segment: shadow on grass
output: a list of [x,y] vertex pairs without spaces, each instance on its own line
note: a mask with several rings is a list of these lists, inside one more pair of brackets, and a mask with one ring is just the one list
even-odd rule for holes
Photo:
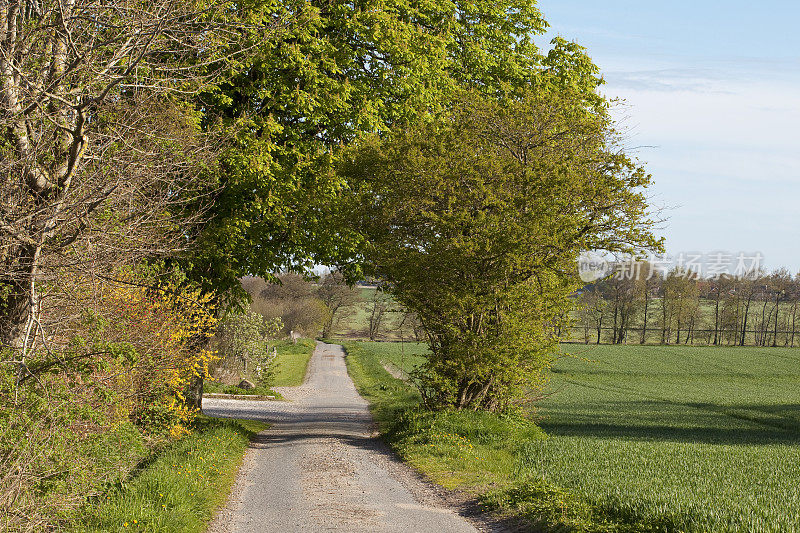
[[539,424],[548,434],[562,436],[586,436],[643,440],[752,445],[786,444],[791,445],[800,443],[800,404],[774,404],[766,405],[748,404],[723,406],[705,403],[688,403],[643,401],[639,402],[619,402],[596,407],[584,407],[579,414],[573,413],[562,420],[558,415],[540,420]]

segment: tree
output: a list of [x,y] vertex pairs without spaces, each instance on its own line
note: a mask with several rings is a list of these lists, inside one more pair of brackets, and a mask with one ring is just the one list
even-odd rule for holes
[[[340,196],[348,194],[348,186],[342,175],[333,172],[340,150],[367,134],[383,135],[443,108],[454,90],[471,86],[492,95],[513,95],[549,78],[561,80],[564,85],[598,86],[597,69],[576,45],[557,38],[550,53],[541,53],[532,40],[548,26],[533,0],[466,1],[358,0],[290,0],[277,3],[248,3],[237,6],[242,18],[255,24],[263,20],[291,20],[274,40],[256,36],[240,45],[249,55],[229,71],[227,82],[203,95],[197,106],[204,110],[206,128],[236,127],[236,143],[220,159],[220,189],[214,200],[213,214],[199,241],[202,250],[192,256],[190,266],[194,276],[213,288],[238,287],[238,279],[245,273],[269,277],[275,272],[323,264],[339,264],[345,273],[357,272],[358,235],[331,221]],[[583,97],[599,105],[599,97],[590,90]]]
[[[778,337],[780,321],[780,303],[790,298],[792,283],[793,281],[790,273],[786,268],[775,270],[770,277],[770,284],[773,292],[774,300],[774,306],[775,314],[772,347],[778,347]],[[788,325],[788,315],[784,325]]]
[[563,90],[533,90],[522,98],[498,102],[473,93],[464,94],[441,119],[418,123],[383,142],[374,139],[351,151],[340,171],[359,192],[348,214],[365,237],[364,258],[399,302],[419,316],[430,340],[431,355],[416,378],[427,405],[437,407],[501,409],[520,399],[528,387],[538,384],[558,339],[552,333],[569,305],[567,297],[577,288],[575,262],[580,250],[597,249],[632,252],[642,247],[659,247],[652,233],[642,190],[651,178],[608,141],[613,135],[608,117],[585,106],[583,96]]
[[373,291],[372,297],[369,301],[367,311],[369,313],[368,320],[368,336],[371,341],[375,341],[378,337],[380,331],[390,307],[390,301],[386,294],[379,288]]
[[327,319],[323,325],[322,334],[323,338],[330,338],[334,328],[342,319],[352,315],[355,311],[355,305],[361,301],[359,293],[345,282],[344,275],[340,272],[334,271],[325,275],[322,280],[316,291],[317,296],[326,307],[328,311],[328,315]]
[[243,281],[249,292],[252,299],[250,309],[260,314],[267,320],[279,320],[283,325],[283,331],[285,335],[289,335],[293,332],[313,336],[317,335],[320,329],[329,318],[329,310],[318,297],[314,285],[298,273],[285,272],[276,276],[274,283],[269,283],[260,278],[250,278]]
[[607,303],[596,284],[585,287],[580,296],[579,305],[579,317],[583,324],[585,345],[590,343],[590,331],[595,331],[596,344],[600,345],[602,334],[603,321],[607,310]]
[[214,9],[201,3],[170,0],[123,1],[108,3],[85,0],[0,2],[0,270],[0,343],[16,352],[21,368],[36,336],[42,334],[40,284],[72,271],[108,274],[120,262],[131,264],[144,257],[161,256],[184,247],[194,223],[185,208],[188,202],[198,202],[200,172],[216,157],[207,136],[200,134],[195,113],[174,96],[195,93],[212,78],[220,34],[215,32]]
[[[696,273],[676,266],[667,275],[663,283],[662,311],[664,323],[662,327],[662,343],[669,343],[672,332],[674,332],[676,344],[689,343],[699,316],[699,290]],[[685,340],[682,336],[682,332],[686,334]]]
[[630,324],[638,310],[638,283],[640,264],[632,260],[619,262],[615,268],[615,274],[598,284],[604,293],[607,300],[611,302],[611,311],[613,315],[612,334],[612,344],[621,344],[625,342]]
[[712,344],[715,345],[721,344],[723,313],[724,309],[720,305],[723,300],[723,295],[729,291],[732,282],[730,276],[726,275],[722,275],[710,280],[708,286],[708,296],[713,296],[714,306],[714,320],[713,339]]
[[640,340],[640,344],[646,344],[648,326],[648,319],[650,315],[651,302],[653,298],[653,293],[658,291],[662,282],[662,276],[661,272],[654,269],[653,265],[647,262],[641,263],[640,275],[637,283],[638,287],[638,293],[642,301],[642,309],[643,313],[642,322],[642,330]]

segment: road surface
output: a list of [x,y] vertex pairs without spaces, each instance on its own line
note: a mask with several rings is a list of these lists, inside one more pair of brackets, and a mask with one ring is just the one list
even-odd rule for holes
[[479,531],[469,521],[446,506],[440,492],[420,479],[393,457],[373,435],[372,422],[366,401],[359,396],[346,370],[341,346],[318,343],[310,364],[306,383],[300,387],[280,389],[289,402],[204,399],[204,411],[211,416],[258,419],[270,422],[272,427],[257,437],[247,454],[229,502],[212,523],[210,531],[214,533],[347,531],[352,532],[405,532],[465,533]]

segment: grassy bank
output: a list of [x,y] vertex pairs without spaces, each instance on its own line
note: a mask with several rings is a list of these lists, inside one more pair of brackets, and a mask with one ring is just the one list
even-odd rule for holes
[[581,352],[558,360],[550,388],[555,394],[539,405],[535,414],[548,437],[523,420],[475,413],[426,413],[412,409],[419,397],[402,381],[392,378],[382,367],[388,362],[408,370],[421,361],[425,346],[404,346],[402,355],[397,344],[348,343],[348,367],[362,394],[372,402],[373,410],[386,438],[403,458],[445,486],[461,488],[480,496],[490,509],[526,517],[546,531],[800,531],[800,496],[796,489],[800,476],[800,355],[796,350],[721,348],[602,346]]
[[74,531],[167,531],[199,532],[204,530],[214,511],[226,500],[245,451],[252,436],[268,426],[254,421],[220,420],[203,417],[198,422],[194,433],[172,444],[140,465],[140,469],[126,482],[111,488],[95,501],[88,503]]

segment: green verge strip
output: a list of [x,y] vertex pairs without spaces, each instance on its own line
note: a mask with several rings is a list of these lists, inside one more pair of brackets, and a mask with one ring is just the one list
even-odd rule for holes
[[130,480],[113,487],[96,501],[89,504],[73,530],[78,531],[166,531],[199,532],[204,531],[215,510],[227,500],[238,470],[251,438],[257,433],[267,428],[268,424],[244,420],[224,420],[201,417],[197,422],[196,431],[171,445],[155,456]]
[[301,339],[295,344],[289,341],[278,341],[276,344],[278,354],[275,363],[275,371],[274,386],[298,386],[302,384],[305,377],[308,365],[316,345],[315,341],[310,339]]
[[[372,413],[386,442],[408,463],[437,483],[449,489],[458,489],[476,496],[484,505],[486,510],[502,515],[524,518],[533,529],[541,531],[629,532],[640,531],[671,531],[670,524],[652,521],[633,514],[625,516],[612,513],[578,495],[554,485],[529,471],[520,461],[530,443],[540,442],[548,438],[541,429],[523,415],[500,415],[484,412],[428,412],[419,407],[420,397],[413,387],[389,374],[383,365],[386,361],[398,365],[397,348],[386,343],[344,342],[348,370],[360,394],[370,402]],[[406,355],[409,360],[419,359],[419,353]]]

